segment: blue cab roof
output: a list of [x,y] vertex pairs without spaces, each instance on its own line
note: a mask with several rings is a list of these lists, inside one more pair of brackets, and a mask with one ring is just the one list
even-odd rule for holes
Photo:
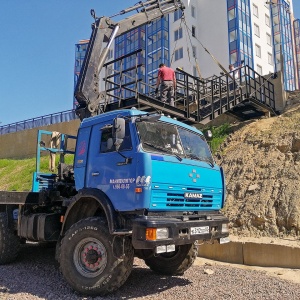
[[[104,113],[101,114],[96,116],[84,119],[83,120],[79,128],[83,128],[92,126],[101,122],[101,123],[107,121],[107,122],[111,122],[111,120],[117,117],[136,116],[148,114],[146,112],[135,109],[124,109],[122,110],[116,110]],[[165,122],[180,126],[195,132],[203,135],[203,133],[195,127],[191,126],[179,121],[166,116],[162,115],[159,120],[163,122]]]

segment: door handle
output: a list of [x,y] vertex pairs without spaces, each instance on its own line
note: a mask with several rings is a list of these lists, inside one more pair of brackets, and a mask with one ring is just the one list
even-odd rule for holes
[[98,172],[94,172],[93,171],[92,176],[99,176],[100,173]]

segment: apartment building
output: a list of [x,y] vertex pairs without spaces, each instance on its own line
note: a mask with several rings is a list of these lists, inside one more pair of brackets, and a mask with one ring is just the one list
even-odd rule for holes
[[[218,76],[224,69],[228,70],[228,65],[233,64],[238,67],[243,61],[259,74],[267,77],[282,70],[285,90],[294,90],[299,88],[300,62],[300,20],[294,20],[292,0],[274,0],[270,1],[256,0],[182,0],[187,8],[183,12],[178,11],[152,23],[143,26],[125,34],[117,37],[108,57],[108,61],[130,53],[137,50],[141,50],[139,55],[143,65],[138,76],[150,85],[155,85],[158,65],[163,62],[175,69],[180,68],[196,77],[208,78],[214,75]],[[76,83],[88,41],[84,40],[76,45],[76,56],[74,85]],[[128,69],[132,62],[127,59]],[[116,62],[115,68],[119,68]]]
[[[204,78],[219,74],[221,70],[216,61],[227,69],[229,64],[240,65],[242,60],[261,75],[267,75],[279,71],[283,72],[285,90],[294,90],[299,87],[299,20],[294,20],[292,0],[275,0],[271,1],[255,0],[229,0],[225,1],[213,0],[186,1],[185,19],[189,29],[193,32],[192,41],[193,53],[197,58],[201,73]],[[191,62],[188,53],[189,44],[185,40],[184,34],[181,42],[175,48],[175,52],[182,47],[183,53],[181,60],[175,60],[172,66],[177,67],[183,66],[188,73],[196,74],[195,62]],[[170,17],[170,32],[172,44],[172,32],[178,31],[178,22]]]

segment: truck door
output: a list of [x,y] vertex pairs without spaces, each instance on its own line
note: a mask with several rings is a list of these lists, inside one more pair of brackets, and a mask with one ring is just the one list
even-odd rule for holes
[[[107,125],[101,124],[93,125],[89,148],[89,155],[86,176],[86,188],[96,188],[102,190],[110,199],[114,205],[115,209],[124,211],[133,209],[135,193],[135,182],[136,174],[134,157],[133,144],[130,132],[130,124],[126,122],[125,131],[125,137],[118,152],[113,144],[112,135],[112,124],[105,124]],[[131,160],[126,160],[126,158],[131,158]]]

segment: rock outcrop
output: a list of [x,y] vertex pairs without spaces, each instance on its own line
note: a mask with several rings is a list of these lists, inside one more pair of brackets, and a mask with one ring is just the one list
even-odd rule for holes
[[217,163],[223,167],[226,175],[227,193],[227,202],[223,212],[230,218],[232,234],[257,237],[261,236],[270,236],[277,237],[289,235],[300,236],[300,104],[295,104],[281,115],[276,117],[251,121],[241,124],[239,129],[233,131],[224,142],[216,156]]

